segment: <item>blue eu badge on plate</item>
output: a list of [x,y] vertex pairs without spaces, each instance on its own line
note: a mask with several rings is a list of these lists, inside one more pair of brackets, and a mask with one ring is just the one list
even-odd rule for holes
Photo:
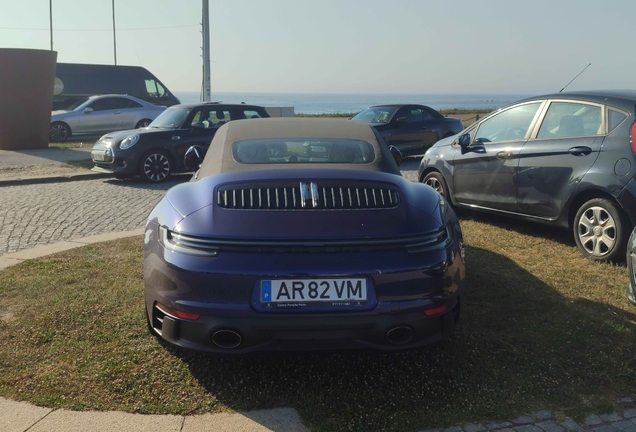
[[271,281],[267,280],[269,281],[262,281],[261,288],[261,301],[264,302],[269,302],[272,300],[271,297]]

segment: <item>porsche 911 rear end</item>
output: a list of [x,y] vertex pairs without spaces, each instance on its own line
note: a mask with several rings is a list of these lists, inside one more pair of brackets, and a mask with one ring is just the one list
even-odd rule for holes
[[146,311],[151,331],[172,344],[195,350],[223,353],[244,353],[256,351],[361,348],[392,350],[414,348],[439,341],[449,334],[459,320],[463,297],[464,257],[461,230],[453,210],[433,189],[392,174],[356,170],[291,169],[221,174],[172,188],[152,212],[145,229],[144,264]]

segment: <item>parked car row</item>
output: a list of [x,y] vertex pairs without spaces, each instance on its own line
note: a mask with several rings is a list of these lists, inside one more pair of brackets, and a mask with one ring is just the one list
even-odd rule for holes
[[[137,175],[154,182],[165,180],[171,173],[196,171],[190,182],[171,188],[149,215],[144,242],[145,312],[150,333],[180,347],[219,353],[243,353],[267,350],[362,348],[394,350],[423,346],[444,339],[459,321],[464,297],[465,262],[461,229],[454,208],[485,211],[572,229],[580,253],[595,261],[616,261],[627,255],[629,278],[627,297],[636,304],[636,232],[629,236],[636,222],[636,148],[634,144],[636,93],[624,92],[556,94],[527,99],[499,110],[464,130],[458,119],[447,119],[424,106],[376,106],[362,112],[353,121],[328,119],[269,119],[263,107],[209,103],[170,106],[146,128],[106,133],[91,151],[97,169],[122,177]],[[403,152],[407,155],[425,152],[419,167],[420,184],[403,179],[398,168]]]

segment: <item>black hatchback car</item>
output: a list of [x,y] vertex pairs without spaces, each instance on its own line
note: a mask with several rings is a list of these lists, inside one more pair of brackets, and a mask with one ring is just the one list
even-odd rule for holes
[[352,120],[367,122],[380,133],[388,145],[392,145],[399,149],[404,156],[422,155],[438,140],[458,133],[464,128],[461,119],[444,116],[430,107],[422,105],[407,105],[393,104],[373,106],[362,111],[352,118]]
[[270,117],[264,107],[242,104],[199,103],[175,105],[167,109],[156,118],[147,128],[109,133],[101,137],[94,146],[91,154],[95,171],[111,173],[118,178],[125,178],[139,175],[142,179],[152,182],[163,182],[170,174],[188,172],[183,163],[185,153],[192,145],[197,145],[206,150],[219,127],[232,120]]
[[423,157],[419,170],[419,179],[434,188],[452,202],[454,206],[492,212],[572,229],[577,246],[585,257],[598,261],[616,261],[624,259],[628,238],[636,220],[636,126],[635,118],[636,91],[593,91],[551,94],[527,99],[498,110],[457,135],[437,142]]

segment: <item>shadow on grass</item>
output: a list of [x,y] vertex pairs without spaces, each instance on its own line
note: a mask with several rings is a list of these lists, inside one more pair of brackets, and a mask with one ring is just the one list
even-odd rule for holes
[[461,209],[458,214],[461,220],[471,220],[512,231],[529,236],[553,240],[563,245],[570,247],[576,247],[576,243],[573,234],[572,230],[543,224],[534,222],[516,219],[499,215],[465,209]]
[[184,360],[200,385],[225,405],[237,410],[291,406],[299,410],[305,422],[319,430],[413,430],[457,424],[509,419],[541,409],[561,410],[571,416],[587,411],[608,413],[617,397],[636,394],[636,317],[633,313],[585,300],[569,300],[503,256],[482,249],[468,248],[467,289],[468,297],[460,325],[450,339],[437,347],[418,351],[384,354],[361,352],[258,355],[243,357],[217,357],[169,349]]

